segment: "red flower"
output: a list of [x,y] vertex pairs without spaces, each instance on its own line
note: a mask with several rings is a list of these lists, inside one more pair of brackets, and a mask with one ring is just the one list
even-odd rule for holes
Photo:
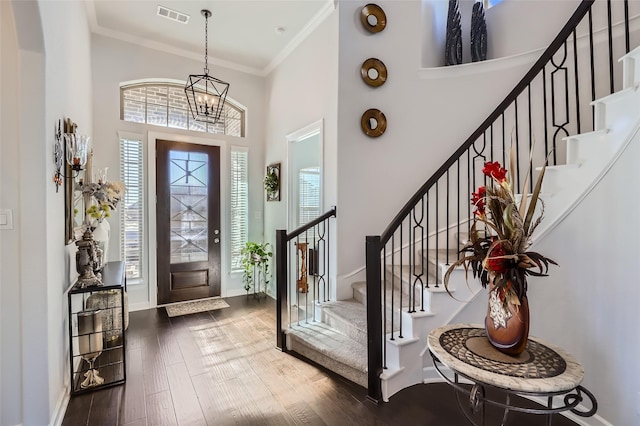
[[507,271],[509,263],[508,259],[503,258],[501,257],[507,254],[501,244],[497,244],[491,251],[487,256],[485,260],[485,268],[496,273],[503,273]]
[[493,178],[500,183],[506,181],[507,170],[501,166],[499,162],[486,162],[484,167],[482,171],[485,175]]
[[485,207],[486,187],[482,186],[478,188],[478,193],[472,193],[472,205],[476,207],[474,214],[481,217],[485,215]]

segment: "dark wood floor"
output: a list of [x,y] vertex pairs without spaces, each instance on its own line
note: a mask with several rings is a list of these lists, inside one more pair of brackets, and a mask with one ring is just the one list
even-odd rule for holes
[[[98,425],[154,426],[159,425],[325,425],[468,425],[457,408],[453,390],[446,384],[417,385],[402,391],[391,398],[390,402],[378,406],[366,400],[366,390],[288,354],[275,350],[275,302],[271,299],[258,300],[242,296],[226,299],[230,308],[168,319],[164,308],[131,313],[127,339],[127,383],[123,385],[71,397],[63,422],[63,426]],[[511,412],[508,424],[522,426],[545,425],[545,417]],[[500,425],[501,413],[496,410],[488,410],[486,425]],[[554,426],[566,426],[576,424],[560,416],[554,416]]]

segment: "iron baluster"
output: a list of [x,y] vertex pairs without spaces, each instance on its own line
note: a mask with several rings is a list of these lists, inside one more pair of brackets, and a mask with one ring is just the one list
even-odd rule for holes
[[608,28],[609,66],[610,94],[614,93],[614,71],[613,67],[614,63],[613,54],[613,46],[612,23],[612,9],[611,0],[607,0],[607,16]]
[[624,14],[625,30],[624,28],[625,34],[625,53],[629,53],[630,49],[630,38],[629,17],[629,13],[628,0],[624,0]]
[[402,339],[403,337],[403,320],[402,316],[403,300],[403,272],[402,268],[403,262],[403,222],[401,222],[400,227],[400,237],[399,252],[400,256],[399,269],[399,310],[398,308],[399,316],[399,333],[398,337]]
[[574,30],[573,35],[574,64],[574,81],[575,85],[576,105],[576,133],[579,134],[581,133],[581,116],[579,82],[579,69],[577,47],[577,37],[576,30]]

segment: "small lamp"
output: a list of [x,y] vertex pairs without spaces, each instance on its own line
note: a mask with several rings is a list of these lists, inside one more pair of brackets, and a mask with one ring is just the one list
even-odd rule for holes
[[[87,163],[90,137],[76,133],[77,125],[68,118],[64,123],[64,134],[61,129],[61,120],[58,121],[57,129],[55,129],[54,160],[56,169],[53,180],[56,186],[56,193],[64,178],[75,179],[83,169]],[[62,172],[62,168],[65,158],[74,173],[69,176],[65,176]]]

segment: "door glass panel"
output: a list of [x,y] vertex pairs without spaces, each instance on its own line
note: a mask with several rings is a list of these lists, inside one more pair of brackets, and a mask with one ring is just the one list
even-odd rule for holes
[[169,172],[170,192],[170,220],[171,236],[170,240],[171,264],[208,260],[208,156],[204,153],[185,152],[171,150],[169,154],[170,168]]

